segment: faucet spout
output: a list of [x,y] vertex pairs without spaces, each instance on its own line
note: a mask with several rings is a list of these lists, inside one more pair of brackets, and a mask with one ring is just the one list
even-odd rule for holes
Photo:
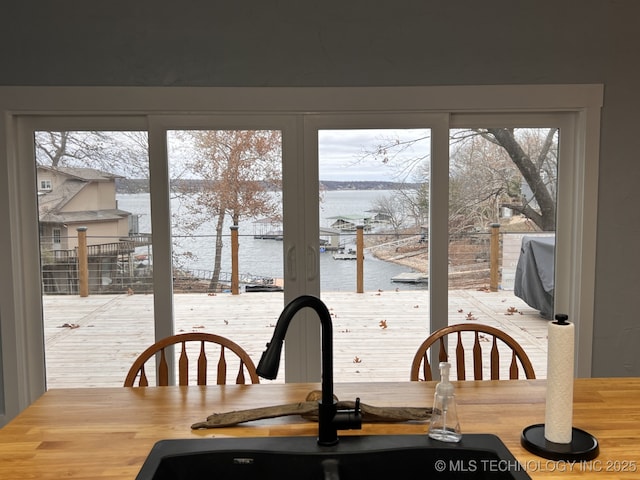
[[318,443],[322,445],[333,445],[338,442],[337,429],[361,428],[361,417],[357,401],[355,410],[347,415],[350,421],[344,422],[345,412],[341,412],[337,415],[337,403],[333,396],[333,361],[332,322],[330,313],[326,306],[319,298],[307,294],[293,299],[284,309],[278,319],[271,342],[267,343],[267,347],[262,356],[256,368],[259,376],[269,379],[275,379],[277,375],[283,342],[290,322],[298,311],[307,307],[312,308],[317,314],[321,323],[322,361],[322,395],[318,405],[319,410],[318,415],[319,430]]

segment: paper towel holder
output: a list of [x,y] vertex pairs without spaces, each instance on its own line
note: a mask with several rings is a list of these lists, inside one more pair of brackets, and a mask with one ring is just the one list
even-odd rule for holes
[[[522,433],[521,438],[521,445],[530,452],[543,458],[562,461],[586,461],[591,460],[597,457],[599,453],[599,445],[597,440],[594,436],[583,430],[573,427],[571,431],[571,441],[567,443],[558,443],[549,441],[545,437],[545,424],[536,424],[525,428]],[[557,314],[555,317],[558,325],[566,325],[568,316],[564,314]]]
[[521,444],[525,449],[534,454],[547,459],[563,461],[584,461],[591,460],[597,457],[599,453],[599,447],[597,439],[586,431],[572,427],[572,440],[568,443],[557,443],[548,441],[544,435],[544,424],[536,424],[525,428],[522,433],[521,438]]

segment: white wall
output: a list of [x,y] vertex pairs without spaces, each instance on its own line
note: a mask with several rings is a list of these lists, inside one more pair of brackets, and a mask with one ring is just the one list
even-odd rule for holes
[[[397,0],[386,2],[327,0],[234,1],[112,0],[106,2],[31,0],[17,0],[3,7],[4,26],[0,33],[0,85],[302,86],[542,84],[603,83],[605,87],[600,156],[593,376],[640,375],[640,359],[634,347],[640,343],[640,329],[635,298],[640,287],[640,257],[636,250],[640,228],[640,210],[635,192],[640,178],[640,141],[638,115],[640,108],[640,45],[637,33],[640,3],[635,0],[491,0],[481,2],[457,0]],[[5,192],[1,192],[0,203],[7,205]],[[10,260],[0,258],[0,268]]]

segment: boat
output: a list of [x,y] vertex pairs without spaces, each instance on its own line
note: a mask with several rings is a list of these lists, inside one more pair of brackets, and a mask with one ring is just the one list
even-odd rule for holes
[[350,249],[345,252],[344,250],[340,250],[337,252],[333,254],[333,259],[336,260],[356,260],[357,258],[356,250]]
[[245,292],[282,292],[284,287],[275,285],[245,285]]
[[245,292],[284,292],[283,283],[283,279],[279,278],[274,278],[268,279],[266,278],[261,281],[247,284],[243,287]]

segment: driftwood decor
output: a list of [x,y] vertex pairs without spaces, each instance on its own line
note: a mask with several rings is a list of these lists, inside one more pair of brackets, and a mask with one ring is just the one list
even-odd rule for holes
[[[191,429],[200,429],[230,427],[245,422],[284,416],[299,415],[308,420],[317,421],[318,401],[321,397],[321,391],[312,391],[307,396],[306,401],[302,402],[243,410],[220,413],[215,413],[207,417],[206,421],[193,424]],[[426,421],[430,419],[432,409],[416,407],[377,407],[360,403],[362,422],[382,422],[386,423],[412,421]],[[345,409],[354,409],[355,401],[339,401],[336,397],[338,410]]]

